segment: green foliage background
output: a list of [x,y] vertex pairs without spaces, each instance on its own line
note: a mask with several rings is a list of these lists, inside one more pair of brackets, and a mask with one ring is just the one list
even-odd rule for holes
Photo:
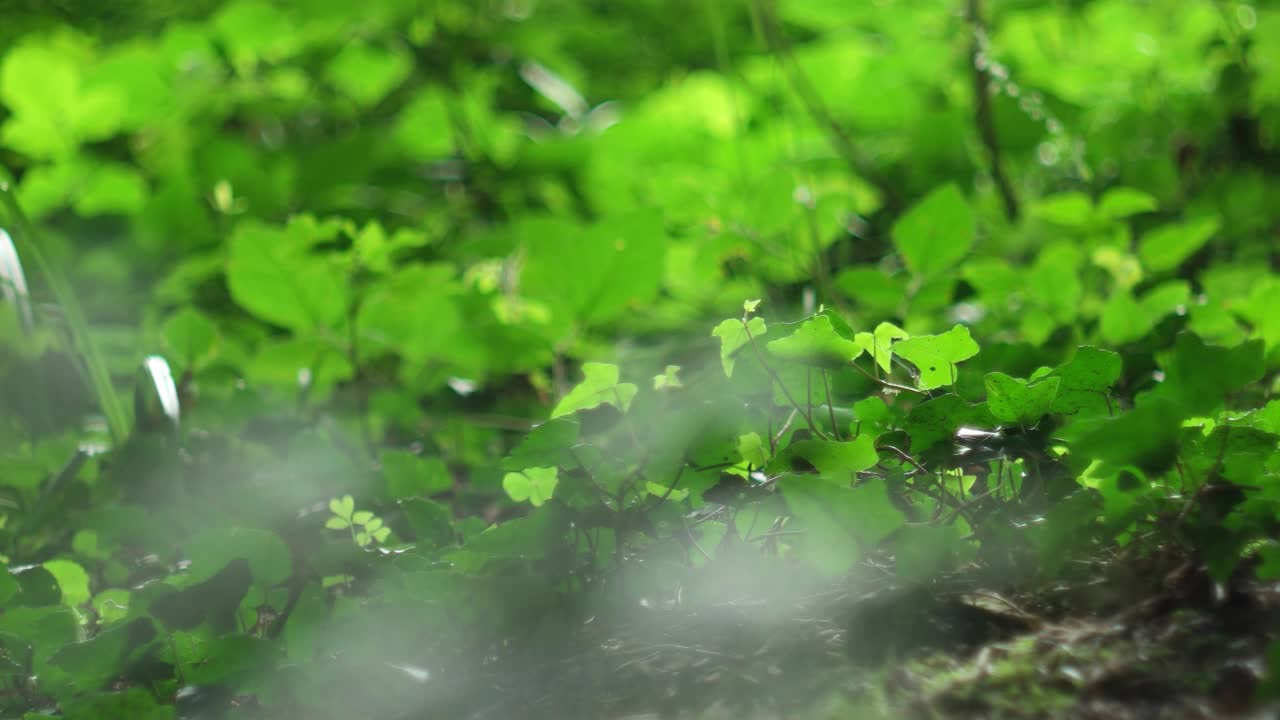
[[[1242,571],[1280,577],[1277,370],[1280,365],[1280,5],[1202,0],[996,2],[987,7],[929,0],[588,1],[235,0],[185,4],[0,3],[0,220],[20,260],[0,272],[0,555],[0,708],[32,717],[196,717],[196,701],[256,717],[468,716],[490,691],[480,658],[581,641],[580,618],[694,586],[746,546],[755,560],[815,582],[880,557],[911,583],[976,566],[1004,583],[1058,576],[1071,558],[1124,548],[1194,552],[1220,580]],[[993,430],[1022,444],[970,462],[951,452],[959,427]],[[182,407],[177,425],[139,364],[149,354],[167,359]]]

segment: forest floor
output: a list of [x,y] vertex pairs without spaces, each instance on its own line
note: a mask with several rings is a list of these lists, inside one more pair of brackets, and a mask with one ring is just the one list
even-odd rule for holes
[[[1252,568],[1242,568],[1229,583],[1215,583],[1194,560],[1169,558],[1081,562],[1069,577],[1022,588],[992,588],[961,574],[927,585],[903,586],[887,581],[846,581],[824,588],[789,586],[786,578],[758,575],[694,602],[669,602],[618,622],[596,619],[571,635],[486,669],[489,702],[474,717],[583,717],[628,720],[761,720],[804,718],[957,720],[974,718],[1141,720],[1280,717],[1275,691],[1266,692],[1267,647],[1280,635],[1280,586],[1254,581]],[[876,577],[876,567],[860,574]]]

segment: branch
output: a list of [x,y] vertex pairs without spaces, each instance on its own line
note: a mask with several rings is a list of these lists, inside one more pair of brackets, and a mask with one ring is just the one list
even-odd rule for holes
[[970,56],[975,104],[975,123],[987,155],[991,174],[1003,202],[1006,217],[1011,221],[1016,221],[1019,215],[1019,204],[1011,183],[1003,168],[1001,152],[992,113],[989,90],[990,78],[989,66],[991,61],[985,27],[981,17],[980,0],[968,0],[967,13],[972,29],[972,42]]

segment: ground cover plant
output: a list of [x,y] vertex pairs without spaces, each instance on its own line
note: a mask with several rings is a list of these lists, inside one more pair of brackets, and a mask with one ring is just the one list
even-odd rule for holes
[[1280,62],[1280,6],[1262,0],[886,1],[369,0],[365,3],[153,0],[132,5],[0,3],[0,562],[0,716],[20,718],[711,718],[1266,717],[1280,709]]

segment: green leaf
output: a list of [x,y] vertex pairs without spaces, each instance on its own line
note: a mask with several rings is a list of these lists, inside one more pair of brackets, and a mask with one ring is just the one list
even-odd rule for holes
[[63,646],[81,639],[79,617],[73,609],[59,604],[45,607],[8,607],[0,617],[0,635],[14,636],[30,645],[33,659],[38,668]]
[[663,373],[659,375],[654,376],[654,389],[658,390],[682,388],[683,384],[678,376],[680,370],[680,366],[674,365],[667,365]]
[[340,52],[329,62],[325,72],[326,79],[341,92],[363,107],[376,104],[407,77],[412,68],[412,60],[405,52],[380,48],[357,40],[345,44]]
[[890,373],[892,368],[893,345],[895,341],[908,338],[910,334],[890,322],[881,322],[875,329],[874,333],[860,332],[856,334],[854,341],[872,356],[883,372]]
[[43,567],[53,575],[56,580],[61,591],[62,602],[69,607],[76,607],[88,601],[91,596],[88,573],[76,562],[69,560],[52,560],[43,563]]
[[289,548],[279,536],[270,531],[253,528],[232,527],[228,528],[212,528],[199,532],[185,544],[187,558],[191,561],[190,569],[185,578],[186,584],[198,583],[212,577],[234,560],[240,558],[247,560],[255,584],[260,587],[271,587],[287,579],[292,572],[292,558]]
[[915,275],[926,278],[952,270],[967,254],[975,238],[974,218],[971,209],[958,187],[953,184],[947,184],[933,191],[904,214],[892,228],[893,241],[908,267]]
[[140,647],[149,644],[157,635],[155,625],[150,618],[138,617],[126,623],[120,623],[105,629],[89,640],[69,644],[64,646],[49,659],[51,664],[71,674],[70,683],[81,692],[99,690],[105,687],[109,681],[121,673],[121,669],[135,658],[130,657]]
[[353,497],[350,495],[343,496],[345,497],[330,499],[328,507],[335,515],[344,519],[350,520],[354,512],[355,504]]
[[304,228],[292,224],[288,230],[269,226],[256,222],[246,222],[237,227],[229,242],[227,281],[232,297],[238,305],[263,320],[296,331],[316,331],[339,326],[345,319],[350,293],[346,273],[334,258],[309,252],[309,246],[322,237],[305,232]]
[[445,464],[440,458],[430,457],[421,457],[410,452],[394,450],[382,450],[379,457],[389,496],[394,499],[418,496],[429,496],[453,490],[454,480]]
[[162,330],[165,343],[172,357],[181,368],[196,369],[212,356],[218,337],[218,332],[214,323],[208,316],[196,309],[188,306],[171,315],[164,323]]
[[580,426],[575,418],[563,417],[541,423],[534,427],[502,461],[502,469],[509,471],[518,471],[526,467],[537,466],[567,466],[573,461],[569,449],[575,445],[578,438]]
[[148,197],[148,188],[142,175],[130,166],[114,163],[94,164],[80,182],[74,204],[75,212],[84,218],[110,214],[135,214],[142,210]]
[[1099,331],[1103,339],[1116,346],[1137,341],[1149,334],[1165,316],[1186,305],[1190,298],[1190,287],[1184,280],[1166,282],[1153,288],[1136,301],[1128,291],[1120,291],[1113,294],[1104,307],[1100,318]]
[[1051,407],[1053,413],[1070,414],[1086,410],[1093,412],[1106,412],[1110,389],[1120,377],[1122,366],[1120,354],[1090,346],[1079,347],[1072,359],[1054,370],[1051,375],[1062,380]]
[[1033,217],[1065,227],[1074,228],[1085,228],[1092,222],[1094,211],[1093,204],[1088,196],[1080,192],[1065,192],[1052,195],[1042,199],[1032,205],[1030,213]]
[[817,315],[802,323],[798,329],[789,335],[768,343],[767,348],[773,354],[782,358],[822,368],[837,369],[845,366],[863,352],[863,348],[851,340],[843,337],[836,332],[829,317],[825,315]]
[[667,486],[651,481],[646,483],[646,489],[651,496],[661,498],[665,497],[669,500],[675,502],[680,502],[687,498],[690,490],[677,488],[673,490]]
[[185,680],[195,685],[210,686],[222,684],[234,688],[256,676],[267,673],[273,668],[276,651],[275,644],[267,639],[236,633],[216,638],[209,644],[205,661],[193,664],[185,670]]
[[1127,187],[1116,187],[1105,192],[1098,203],[1098,212],[1100,216],[1113,220],[1119,220],[1135,215],[1152,212],[1158,209],[1158,202],[1155,197],[1141,190]]
[[728,319],[723,321],[711,332],[712,336],[720,338],[720,355],[722,364],[726,377],[731,377],[736,363],[736,354],[752,339],[757,340],[766,334],[767,328],[763,318],[753,317],[744,326],[741,320],[735,319]]
[[605,219],[587,227],[559,218],[542,218],[523,221],[514,229],[524,244],[527,255],[521,276],[521,288],[528,297],[542,302],[555,309],[557,318],[563,321],[594,325],[614,320],[629,310],[641,310],[656,297],[662,281],[666,234],[661,215],[655,211]]
[[1041,417],[1049,412],[1052,404],[1057,395],[1061,381],[1060,378],[1054,377],[1034,382],[1012,377],[1003,373],[993,372],[986,375],[984,382],[988,394],[987,401],[988,409],[996,419],[1007,422],[1014,422],[1024,426],[1034,425]]
[[1163,358],[1161,364],[1165,371],[1165,381],[1151,395],[1169,398],[1178,403],[1191,415],[1207,415],[1221,407],[1227,395],[1261,379],[1265,371],[1264,344],[1261,340],[1251,340],[1232,348],[1207,345],[1194,333],[1184,332],[1178,335],[1173,351]]
[[813,440],[802,440],[794,443],[785,450],[785,456],[793,456],[802,458],[810,463],[823,475],[847,484],[852,474],[873,467],[879,461],[874,441],[870,435],[861,435],[852,441],[840,442]]
[[958,372],[956,364],[972,357],[979,352],[979,347],[973,340],[967,327],[956,325],[948,332],[936,335],[918,336],[898,342],[893,349],[901,357],[912,363],[919,371],[918,387],[923,390],[954,384]]
[[940,441],[954,436],[956,430],[963,426],[973,426],[979,428],[992,428],[998,424],[984,402],[972,406],[956,394],[947,394],[916,405],[907,416],[906,429],[911,439],[911,450],[915,453],[919,453],[931,447]]
[[1141,240],[1139,247],[1139,254],[1145,267],[1152,272],[1160,272],[1174,270],[1199,249],[1218,232],[1221,223],[1217,217],[1209,217],[1189,222],[1166,225],[1146,233]]
[[737,446],[738,452],[744,462],[754,469],[764,468],[768,462],[770,455],[770,449],[758,433],[752,432],[739,436]]
[[409,367],[418,368],[432,361],[459,358],[460,338],[466,336],[468,329],[458,304],[461,288],[455,278],[456,273],[452,265],[440,264],[412,264],[399,267],[394,274],[368,288],[356,316],[356,323],[360,339],[359,350],[362,359],[372,359],[387,354],[398,354]]
[[352,515],[351,520],[352,524],[357,525],[366,525],[374,518],[374,514],[369,511],[357,511]]
[[453,544],[454,540],[453,516],[448,506],[425,498],[415,497],[401,500],[398,503],[406,518],[419,546],[425,548],[437,548]]
[[585,377],[584,381],[572,389],[557,405],[550,417],[554,419],[581,410],[591,409],[604,404],[612,405],[625,413],[639,388],[632,383],[619,383],[619,369],[617,365],[597,363],[585,363],[582,368]]
[[0,607],[4,606],[16,595],[21,591],[21,586],[18,581],[9,571],[7,567],[0,571]]
[[86,694],[72,698],[61,704],[63,712],[62,717],[66,720],[172,720],[176,717],[174,706],[158,704],[149,691],[141,688],[132,688],[118,692],[106,692]]
[[880,315],[893,315],[909,296],[908,287],[909,276],[906,272],[891,276],[876,266],[855,266],[841,271],[833,281],[838,290],[855,302]]
[[350,528],[350,523],[348,520],[341,517],[332,516],[327,519],[325,525],[326,528],[336,530],[344,530]]
[[509,497],[518,502],[528,501],[535,507],[540,506],[552,497],[558,482],[558,469],[553,467],[547,468],[528,468],[520,472],[511,472],[504,475],[502,484]]
[[851,489],[827,479],[806,475],[783,477],[779,482],[781,492],[803,534],[799,541],[799,555],[827,576],[835,576],[845,572],[867,552],[904,522],[903,514],[891,502],[883,480],[877,478]]
[[1132,465],[1149,475],[1157,475],[1172,467],[1177,457],[1181,425],[1185,415],[1176,403],[1163,398],[1151,398],[1131,411],[1114,418],[1098,417],[1078,421],[1062,429],[1061,434],[1071,444],[1072,454],[1082,466],[1096,460],[1106,463],[1113,470]]
[[0,101],[8,110],[8,117],[0,129],[0,143],[29,156],[42,159],[66,157],[75,152],[81,143],[107,139],[119,130],[124,111],[124,102],[120,94],[110,87],[89,87],[82,77],[83,66],[90,61],[90,51],[71,35],[64,35],[46,42],[31,37],[6,52],[0,67]]
[[127,590],[116,588],[110,588],[95,595],[92,600],[92,606],[97,615],[99,622],[105,625],[115,623],[128,617],[131,600],[131,593]]

